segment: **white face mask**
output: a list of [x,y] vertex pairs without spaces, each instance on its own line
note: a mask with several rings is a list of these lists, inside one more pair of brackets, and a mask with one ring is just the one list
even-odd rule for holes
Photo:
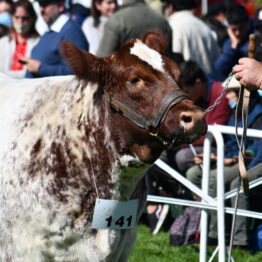
[[22,34],[26,33],[30,30],[31,26],[31,25],[30,23],[22,24],[14,23],[13,25],[14,29],[18,34]]

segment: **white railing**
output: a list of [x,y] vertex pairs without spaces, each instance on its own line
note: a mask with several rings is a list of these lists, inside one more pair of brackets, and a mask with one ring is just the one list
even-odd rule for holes
[[[218,246],[211,257],[209,261],[213,261],[212,260],[218,251],[218,262],[226,262],[225,233],[225,225],[224,214],[227,213],[233,214],[235,209],[224,206],[224,200],[236,195],[236,189],[224,194],[224,142],[222,134],[235,134],[235,128],[233,127],[218,125],[213,125],[208,127],[208,130],[204,145],[203,171],[202,180],[202,190],[197,187],[171,167],[161,160],[159,159],[154,163],[193,192],[202,198],[202,202],[186,200],[148,195],[147,199],[148,201],[187,206],[193,206],[202,208],[200,230],[201,230],[200,239],[200,253],[199,262],[207,262],[207,238],[208,230],[207,209],[217,210],[218,226]],[[211,141],[213,137],[215,139],[217,146],[217,198],[213,198],[208,195],[209,178],[210,168],[210,163]],[[239,215],[261,219],[262,219],[262,213],[239,209],[238,208],[237,215]],[[259,138],[262,138],[262,130],[247,129],[247,136]],[[262,178],[250,182],[250,189],[258,185],[262,184]],[[243,129],[238,127],[238,134],[243,135]]]

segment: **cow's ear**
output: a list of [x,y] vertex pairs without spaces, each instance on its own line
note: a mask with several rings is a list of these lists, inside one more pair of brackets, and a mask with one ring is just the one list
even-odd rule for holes
[[103,79],[105,71],[107,67],[107,64],[106,59],[97,57],[94,55],[86,51],[80,49],[73,44],[69,42],[65,41],[61,41],[61,52],[74,72],[78,79],[87,81],[100,83],[104,82]]
[[160,53],[163,54],[167,51],[168,45],[168,39],[167,35],[161,32],[156,30],[151,30],[153,31],[149,31],[142,36],[142,40],[146,45]]

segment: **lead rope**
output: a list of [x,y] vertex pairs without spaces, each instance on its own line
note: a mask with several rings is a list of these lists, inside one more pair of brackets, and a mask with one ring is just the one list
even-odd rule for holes
[[[247,125],[248,109],[250,97],[250,91],[243,86],[241,86],[240,93],[235,115],[236,139],[238,144],[239,150],[239,183],[237,189],[235,202],[234,211],[232,222],[230,241],[228,261],[229,262],[231,261],[233,243],[235,231],[236,215],[237,211],[240,189],[242,186],[243,193],[247,194],[249,190],[249,185],[246,167],[245,168],[244,157],[245,147],[246,135]],[[255,55],[256,41],[256,35],[252,33],[249,37],[248,57],[254,59]],[[243,129],[243,133],[240,143],[238,136],[238,118],[240,110],[239,108],[239,104],[242,104],[242,109],[241,113]]]
[[[244,147],[246,138],[247,120],[248,110],[249,98],[250,92],[245,87],[241,86],[240,93],[236,110],[235,119],[235,133],[236,139],[239,149],[239,169],[240,173],[239,178],[239,184],[237,188],[235,203],[234,208],[234,212],[232,221],[230,241],[228,257],[228,262],[231,262],[232,258],[232,251],[235,229],[236,217],[240,188],[242,184],[242,186],[244,193],[248,193],[248,179],[244,161],[244,152],[245,148]],[[225,85],[220,95],[216,100],[214,104],[209,107],[205,110],[205,113],[212,111],[220,102],[225,93],[232,78],[235,73],[231,72],[228,77]],[[243,133],[240,143],[238,136],[238,117],[240,109],[239,105],[242,105],[242,117],[243,129]]]

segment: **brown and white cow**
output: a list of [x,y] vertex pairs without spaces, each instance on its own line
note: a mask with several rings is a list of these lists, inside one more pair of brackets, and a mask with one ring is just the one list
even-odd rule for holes
[[[190,143],[205,133],[206,129],[203,112],[181,93],[177,84],[179,70],[176,64],[161,54],[163,46],[160,37],[153,33],[148,33],[143,40],[132,40],[123,45],[119,50],[108,57],[99,58],[77,48],[69,43],[63,43],[63,53],[77,76],[52,77],[30,80],[14,80],[1,75],[0,82],[0,262],[41,262],[45,261],[64,262],[116,262],[125,261],[134,239],[134,229],[120,230],[92,229],[90,225],[93,215],[95,202],[97,198],[125,201],[139,198],[138,215],[143,209],[146,197],[145,181],[141,174],[144,169],[157,158],[166,147],[172,147],[184,143]],[[133,175],[125,171],[128,165],[132,165]]]

